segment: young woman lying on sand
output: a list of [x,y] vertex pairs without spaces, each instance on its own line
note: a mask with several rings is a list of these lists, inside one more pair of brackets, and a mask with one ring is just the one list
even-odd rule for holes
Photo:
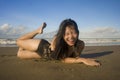
[[51,43],[50,43],[47,41],[43,39],[33,39],[37,34],[41,34],[43,33],[43,29],[46,27],[46,23],[43,23],[41,26],[41,27],[34,31],[24,35],[17,39],[17,44],[19,47],[19,49],[17,55],[18,57],[23,59],[40,58],[47,58],[59,60],[65,63],[83,63],[87,65],[94,66],[100,66],[100,62],[99,64],[95,59],[85,58],[81,58],[80,55],[82,51],[83,50],[85,45],[84,46],[84,42],[78,39],[79,33],[78,27],[75,21],[70,19],[65,19],[67,20],[62,21],[59,27],[59,29],[57,33],[53,39]]

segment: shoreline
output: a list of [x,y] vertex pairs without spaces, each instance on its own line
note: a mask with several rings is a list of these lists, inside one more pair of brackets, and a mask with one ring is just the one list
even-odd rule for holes
[[[80,38],[80,40],[84,41],[86,46],[107,46],[105,45],[109,46],[120,45],[120,38]],[[16,39],[0,39],[0,47],[8,47],[6,46],[13,47],[11,46],[15,47],[16,45]],[[46,40],[50,42],[51,42],[52,38],[44,38]],[[39,39],[40,39],[40,38],[36,38]],[[42,39],[42,38],[41,38],[41,39]]]

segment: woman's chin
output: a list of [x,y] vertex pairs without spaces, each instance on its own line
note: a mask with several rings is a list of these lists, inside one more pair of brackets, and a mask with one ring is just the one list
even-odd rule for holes
[[66,43],[70,46],[74,46],[74,43]]

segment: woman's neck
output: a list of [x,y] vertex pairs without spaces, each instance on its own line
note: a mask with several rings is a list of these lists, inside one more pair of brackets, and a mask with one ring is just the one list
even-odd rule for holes
[[74,47],[75,46],[68,46],[68,49],[69,51],[73,51]]

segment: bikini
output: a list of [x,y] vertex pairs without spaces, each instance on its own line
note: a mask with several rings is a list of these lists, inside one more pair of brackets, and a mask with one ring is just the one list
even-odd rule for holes
[[47,41],[43,39],[41,39],[41,40],[38,47],[37,51],[42,58],[48,58],[46,59],[50,58],[51,54],[52,50],[51,52],[50,45],[51,44]]

